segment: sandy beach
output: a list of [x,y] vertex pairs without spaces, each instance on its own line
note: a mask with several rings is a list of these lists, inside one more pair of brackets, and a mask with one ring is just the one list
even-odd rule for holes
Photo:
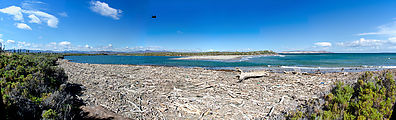
[[[224,71],[206,70],[202,68],[189,68],[154,66],[116,65],[75,63],[64,60],[58,61],[60,67],[63,67],[69,78],[69,82],[83,85],[85,89],[80,97],[86,104],[87,111],[97,113],[108,113],[112,117],[119,118],[142,119],[251,119],[283,119],[284,114],[311,99],[316,99],[329,92],[335,81],[343,81],[349,84],[355,82],[361,72],[349,73],[302,74],[300,73],[271,73],[267,76],[256,78],[251,78],[238,83],[236,76],[238,73],[234,71]],[[104,118],[103,114],[96,114],[93,116]]]

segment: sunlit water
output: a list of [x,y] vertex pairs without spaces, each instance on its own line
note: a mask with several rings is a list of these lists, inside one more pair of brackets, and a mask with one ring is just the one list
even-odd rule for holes
[[276,71],[285,71],[296,70],[308,72],[314,72],[319,70],[325,72],[350,71],[379,70],[391,68],[396,68],[396,54],[390,53],[327,53],[325,54],[286,54],[274,56],[260,56],[246,57],[239,60],[222,61],[208,60],[174,60],[171,58],[178,58],[178,56],[103,56],[66,56],[65,59],[70,60],[74,62],[81,63],[106,64],[120,64],[143,65],[177,66],[184,67],[203,67],[209,69],[233,69],[236,67],[240,67],[244,69],[268,69]]

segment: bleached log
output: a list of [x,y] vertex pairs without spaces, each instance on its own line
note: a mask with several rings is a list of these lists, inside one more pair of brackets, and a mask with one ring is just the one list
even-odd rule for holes
[[239,68],[236,68],[236,70],[241,74],[237,75],[237,76],[240,81],[238,82],[243,82],[241,81],[249,78],[253,78],[260,77],[268,76],[268,72],[266,71],[259,71],[245,72]]

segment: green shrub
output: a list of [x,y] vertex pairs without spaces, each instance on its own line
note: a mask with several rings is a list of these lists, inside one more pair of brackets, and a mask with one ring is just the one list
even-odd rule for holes
[[[367,72],[358,79],[356,83],[353,87],[349,85],[345,85],[341,82],[337,83],[331,93],[327,94],[324,98],[325,102],[321,107],[322,109],[316,112],[308,111],[303,111],[306,113],[297,115],[292,113],[286,117],[289,119],[295,119],[296,117],[300,119],[304,118],[309,119],[337,119],[352,120],[359,119],[357,120],[374,119],[389,119],[392,114],[396,96],[396,84],[392,73],[388,71],[388,72],[373,74],[373,72]],[[316,106],[307,106],[311,108]]]
[[79,108],[83,103],[79,100],[78,101],[76,94],[80,91],[75,92],[79,86],[77,85],[67,83],[67,77],[63,70],[56,66],[57,59],[62,56],[55,54],[14,54],[10,56],[0,55],[0,83],[2,102],[4,106],[0,109],[4,110],[5,115],[5,119],[66,119],[79,118],[81,111]]
[[43,111],[42,118],[45,119],[55,119],[57,116],[57,114],[54,110],[51,109]]

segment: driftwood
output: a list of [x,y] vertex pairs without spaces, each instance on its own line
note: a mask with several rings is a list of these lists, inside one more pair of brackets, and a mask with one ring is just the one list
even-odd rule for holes
[[267,76],[270,74],[266,71],[259,71],[245,72],[239,68],[236,68],[236,70],[241,74],[237,75],[237,76],[239,80],[239,82],[241,82],[246,79],[251,78],[255,78]]
[[[108,65],[91,64],[73,63],[62,60],[58,64],[64,69],[68,76],[68,81],[72,83],[84,85],[84,90],[80,99],[84,100],[87,106],[96,106],[104,109],[97,109],[95,108],[84,110],[86,112],[95,113],[99,110],[106,112],[106,111],[131,119],[284,119],[284,114],[292,110],[296,110],[299,105],[304,104],[310,99],[315,98],[321,99],[321,95],[331,90],[333,83],[338,81],[342,81],[346,83],[356,81],[360,75],[365,73],[330,73],[309,75],[297,74],[286,74],[274,72],[261,72],[263,77],[252,79],[242,84],[237,84],[235,78],[239,73],[227,71],[219,71],[202,69],[173,67],[153,66]],[[242,74],[241,78],[246,79],[249,77],[246,73],[255,73],[251,71],[240,71]],[[104,114],[94,114],[100,118],[109,118]]]

